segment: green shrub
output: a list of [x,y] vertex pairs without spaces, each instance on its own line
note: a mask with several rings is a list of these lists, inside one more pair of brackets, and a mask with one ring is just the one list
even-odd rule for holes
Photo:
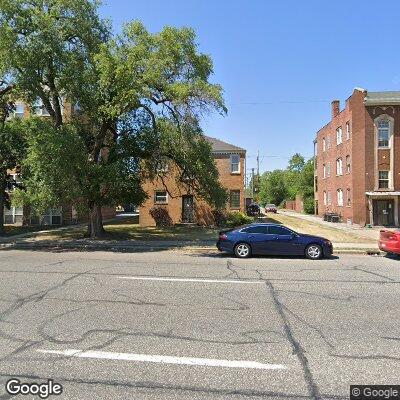
[[303,207],[304,213],[309,214],[314,214],[314,198],[312,197],[305,197],[303,201]]
[[157,206],[159,207],[152,207],[150,210],[150,214],[155,221],[157,227],[166,227],[171,226],[173,225],[171,217],[170,217],[167,209],[163,207]]
[[230,212],[227,214],[227,218],[226,225],[233,228],[239,226],[247,224],[254,222],[254,218],[250,217],[243,213],[238,211],[239,212]]

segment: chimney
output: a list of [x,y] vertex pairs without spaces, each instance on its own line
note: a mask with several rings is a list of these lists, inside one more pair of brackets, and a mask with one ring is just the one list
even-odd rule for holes
[[332,110],[332,119],[337,116],[340,112],[340,101],[338,100],[333,100],[331,104]]

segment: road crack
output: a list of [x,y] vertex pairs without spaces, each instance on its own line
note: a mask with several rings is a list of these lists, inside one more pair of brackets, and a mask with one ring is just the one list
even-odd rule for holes
[[264,281],[268,289],[274,304],[276,310],[282,322],[286,338],[290,344],[293,350],[293,354],[296,355],[302,368],[305,381],[311,399],[318,400],[322,400],[322,398],[318,387],[313,377],[309,364],[309,362],[305,354],[306,352],[302,345],[296,338],[293,332],[293,330],[288,317],[285,311],[286,307],[280,300],[276,290],[271,281],[267,279],[263,278],[262,274],[257,270],[255,271],[259,274],[260,280]]

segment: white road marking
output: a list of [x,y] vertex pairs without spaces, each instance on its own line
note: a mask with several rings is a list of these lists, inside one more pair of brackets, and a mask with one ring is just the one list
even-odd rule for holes
[[154,355],[138,354],[95,351],[85,351],[73,349],[69,349],[60,351],[39,349],[38,352],[49,354],[53,354],[73,357],[116,360],[143,362],[156,363],[175,364],[195,366],[223,367],[230,368],[257,369],[268,370],[283,369],[287,369],[286,366],[278,364],[265,364],[253,361],[237,360],[210,359],[204,358],[174,357],[175,356]]
[[263,281],[256,281],[234,280],[230,280],[208,279],[185,278],[174,278],[152,277],[143,277],[123,276],[119,276],[118,279],[137,280],[161,281],[178,282],[190,282],[213,283],[219,283],[250,284],[263,284]]

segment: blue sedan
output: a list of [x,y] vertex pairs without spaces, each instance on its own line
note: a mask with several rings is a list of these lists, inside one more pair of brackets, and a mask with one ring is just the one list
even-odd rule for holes
[[220,232],[217,247],[220,251],[227,252],[235,255],[240,258],[246,258],[252,255],[282,255],[305,256],[310,259],[319,259],[323,257],[331,257],[333,250],[332,243],[327,239],[321,237],[297,233],[288,228],[277,224],[259,223],[255,223],[234,229]]

